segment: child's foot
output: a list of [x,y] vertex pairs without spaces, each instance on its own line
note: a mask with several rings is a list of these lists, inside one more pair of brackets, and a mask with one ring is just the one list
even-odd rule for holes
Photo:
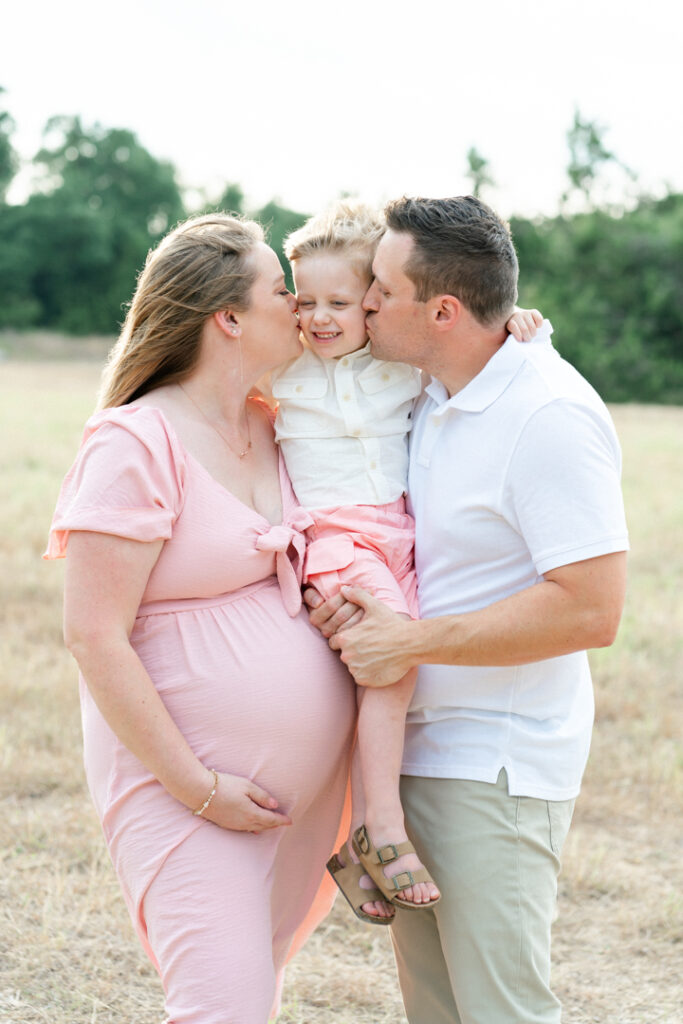
[[[418,856],[414,851],[405,853],[388,863],[381,869],[392,894],[396,899],[419,906],[426,906],[437,901],[441,895],[439,889],[431,879],[427,881],[418,881],[394,892],[392,877],[407,873],[413,876],[425,870]],[[366,832],[373,847],[378,851],[387,846],[399,847],[404,842],[410,842],[403,825],[389,825],[366,826]],[[370,884],[377,884],[377,882],[369,878]],[[375,841],[374,836],[380,837],[380,842]]]
[[[381,900],[376,900],[361,904],[362,911],[371,916],[392,919],[395,915],[395,911],[389,902]],[[341,863],[345,865],[349,863],[359,864],[359,859],[352,847],[349,839],[342,847],[337,856]],[[358,883],[361,889],[376,889],[375,884],[367,874],[363,874]]]

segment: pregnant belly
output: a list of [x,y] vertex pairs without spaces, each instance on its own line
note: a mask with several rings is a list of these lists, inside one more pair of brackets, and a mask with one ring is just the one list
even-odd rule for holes
[[304,611],[294,620],[284,610],[277,585],[270,583],[234,596],[226,602],[185,607],[181,610],[139,618],[131,640],[177,725],[202,763],[219,770],[248,777],[266,788],[287,811],[312,798],[345,767],[355,720],[355,691],[347,671],[319,633],[311,627]]

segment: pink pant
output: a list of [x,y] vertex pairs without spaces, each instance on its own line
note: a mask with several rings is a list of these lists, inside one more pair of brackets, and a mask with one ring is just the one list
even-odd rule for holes
[[401,498],[393,503],[377,506],[360,505],[308,510],[316,523],[306,531],[308,541],[304,566],[304,581],[310,583],[326,598],[335,595],[342,584],[357,585],[367,590],[398,612],[418,618],[417,583],[413,558],[414,536],[414,521],[405,511],[405,500]]

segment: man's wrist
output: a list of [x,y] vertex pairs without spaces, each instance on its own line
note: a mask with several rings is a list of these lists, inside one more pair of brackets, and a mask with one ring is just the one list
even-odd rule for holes
[[460,616],[455,615],[416,620],[409,624],[414,628],[406,642],[406,649],[409,654],[411,665],[450,663],[445,657],[444,647],[448,644],[451,658],[458,642]]
[[407,623],[404,651],[409,659],[411,668],[428,663],[433,659],[434,635],[433,620],[425,619],[417,619]]

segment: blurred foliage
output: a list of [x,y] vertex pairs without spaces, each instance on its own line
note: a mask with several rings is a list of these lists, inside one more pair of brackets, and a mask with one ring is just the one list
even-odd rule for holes
[[579,111],[575,110],[573,122],[567,133],[567,144],[569,152],[569,161],[567,167],[568,186],[561,198],[562,207],[574,196],[578,195],[587,209],[595,208],[598,204],[597,199],[597,187],[601,185],[607,172],[617,173],[623,181],[634,182],[636,177],[633,171],[629,168],[612,152],[606,148],[605,138],[606,128],[595,121],[583,119]]
[[[11,143],[11,136],[14,130],[14,123],[10,115],[6,110],[0,109],[0,203],[3,199],[7,188],[11,182],[18,168],[18,161]],[[0,98],[5,91],[1,86],[0,88]]]
[[257,210],[248,211],[245,206],[245,195],[240,185],[236,183],[228,183],[216,203],[207,203],[202,206],[201,212],[221,211],[239,216],[246,216],[257,221],[263,226],[269,243],[278,256],[284,271],[288,289],[293,290],[291,270],[283,252],[283,244],[286,237],[305,222],[309,215],[296,212],[282,206],[274,200]]
[[285,273],[288,288],[293,291],[293,281],[289,264],[283,253],[283,245],[285,237],[298,228],[308,219],[309,215],[295,212],[283,207],[273,200],[261,208],[253,212],[252,216],[261,223],[266,231],[269,243],[278,256]]
[[490,164],[487,158],[483,157],[475,147],[470,147],[466,155],[467,165],[467,169],[466,174],[472,185],[472,195],[477,198],[481,198],[482,190],[495,184],[494,180],[490,173]]
[[[274,199],[259,210],[247,210],[242,186],[229,180],[215,201],[196,202],[188,211],[173,165],[152,156],[129,130],[83,125],[78,117],[55,117],[47,123],[43,146],[34,158],[35,188],[24,204],[8,205],[3,197],[19,166],[11,141],[14,121],[3,108],[0,88],[0,326],[17,328],[46,327],[72,334],[116,333],[147,253],[170,227],[188,215],[215,210],[253,217],[261,222],[292,283],[281,248],[285,236],[303,223],[307,215],[287,209]],[[513,218],[511,225],[522,269],[520,304],[539,307],[555,324],[555,346],[609,399],[683,403],[683,195],[670,194],[659,200],[642,196],[629,212],[595,203],[604,170],[616,167],[630,175],[604,143],[604,129],[576,113],[568,134],[567,190],[561,198],[560,216],[535,220]],[[489,162],[472,146],[467,155],[469,176],[475,193],[492,184]],[[580,202],[582,211],[568,215],[567,198]]]
[[588,200],[601,168],[615,159],[615,155],[606,149],[603,139],[603,129],[594,122],[583,121],[578,110],[574,113],[574,121],[567,134],[567,139],[570,157],[567,172],[570,188],[563,198],[566,198],[572,189],[579,190]]
[[123,318],[123,304],[132,294],[137,274],[149,250],[173,223],[184,217],[184,209],[173,166],[151,156],[128,130],[93,127],[85,130],[78,117],[50,119],[45,130],[46,143],[33,160],[37,177],[35,190],[23,205],[3,207],[0,218],[0,324],[15,327],[52,327],[68,333],[114,332]]
[[642,200],[636,208],[619,216],[600,210],[567,218],[561,216],[534,222],[514,218],[511,224],[522,270],[520,304],[540,308],[555,326],[554,343],[559,350],[609,401],[638,401],[683,404],[683,195],[672,194],[660,200]]

